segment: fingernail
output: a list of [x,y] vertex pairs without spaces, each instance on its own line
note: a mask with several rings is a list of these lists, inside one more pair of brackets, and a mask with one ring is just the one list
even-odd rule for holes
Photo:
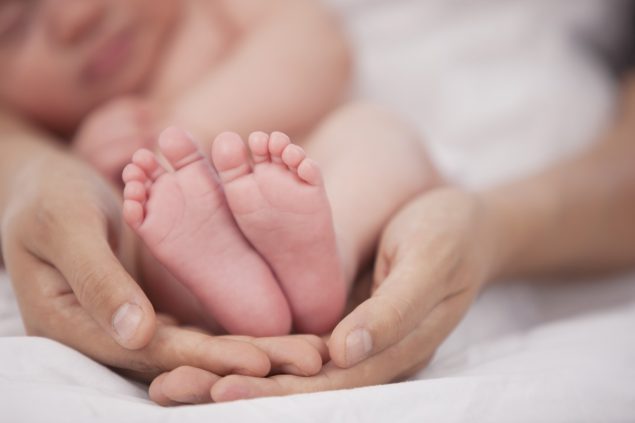
[[372,349],[372,339],[368,330],[359,328],[361,329],[356,329],[349,333],[346,338],[346,359],[348,368],[364,360],[368,356]]
[[141,322],[143,315],[141,308],[137,305],[133,303],[126,303],[120,307],[113,316],[112,324],[115,331],[120,340],[127,341],[133,338]]

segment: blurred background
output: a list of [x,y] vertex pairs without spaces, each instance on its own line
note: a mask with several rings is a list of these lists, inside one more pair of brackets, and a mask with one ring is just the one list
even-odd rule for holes
[[588,145],[606,122],[613,110],[617,77],[629,55],[633,2],[623,0],[326,0],[340,14],[354,43],[358,67],[355,95],[390,106],[419,128],[437,163],[451,180],[473,187],[481,187],[532,171]]

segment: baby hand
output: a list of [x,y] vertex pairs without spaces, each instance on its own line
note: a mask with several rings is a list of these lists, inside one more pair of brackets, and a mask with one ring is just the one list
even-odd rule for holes
[[122,171],[134,152],[141,148],[153,148],[157,136],[155,127],[156,115],[155,110],[146,100],[130,97],[114,100],[95,110],[85,119],[77,132],[73,143],[73,147],[76,153],[93,166],[103,175],[118,186],[122,186],[121,175]]

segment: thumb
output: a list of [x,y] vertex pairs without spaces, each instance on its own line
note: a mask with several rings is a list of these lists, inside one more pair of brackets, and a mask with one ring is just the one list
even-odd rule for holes
[[427,284],[422,272],[413,271],[406,260],[392,269],[390,273],[371,297],[357,307],[336,326],[329,341],[329,352],[334,363],[341,368],[348,368],[398,343],[417,327],[426,316],[443,297],[434,285]]
[[88,314],[122,347],[133,350],[142,348],[148,344],[155,332],[156,318],[152,305],[140,287],[127,272],[112,251],[107,241],[100,236],[86,237],[71,236],[65,238],[64,245],[60,245],[61,254],[57,254],[49,261],[60,271],[73,291],[78,301]]

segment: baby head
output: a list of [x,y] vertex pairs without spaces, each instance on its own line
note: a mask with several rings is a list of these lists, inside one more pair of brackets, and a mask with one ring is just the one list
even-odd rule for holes
[[181,0],[0,0],[0,103],[53,130],[64,132],[72,130],[86,113],[101,103],[113,97],[140,89],[150,76],[166,37],[178,16]]

